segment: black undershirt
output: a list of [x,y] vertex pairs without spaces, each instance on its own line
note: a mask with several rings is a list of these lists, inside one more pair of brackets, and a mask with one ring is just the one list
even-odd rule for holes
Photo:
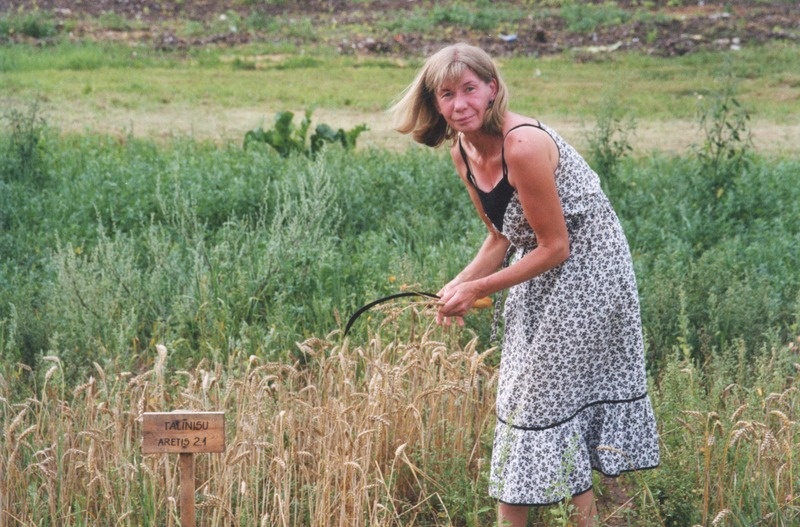
[[[504,143],[501,152],[501,157],[503,176],[496,186],[487,192],[480,189],[477,185],[469,163],[468,158],[459,137],[459,148],[463,159],[467,168],[467,179],[475,189],[478,195],[484,211],[489,219],[498,231],[502,232],[505,212],[512,197],[516,190],[508,181],[508,169],[504,157]],[[512,131],[523,126],[530,126],[542,129],[540,125],[528,123],[515,126],[509,130],[504,138]]]

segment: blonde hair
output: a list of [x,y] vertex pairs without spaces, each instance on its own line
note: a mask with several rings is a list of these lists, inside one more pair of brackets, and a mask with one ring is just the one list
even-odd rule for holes
[[468,69],[475,73],[484,82],[496,81],[497,93],[493,103],[485,114],[484,127],[490,133],[502,134],[503,117],[507,109],[507,89],[501,78],[494,62],[488,54],[480,48],[462,43],[446,46],[428,58],[414,80],[401,94],[400,98],[389,110],[394,118],[395,130],[405,134],[411,134],[415,141],[433,147],[440,145],[446,139],[452,139],[456,132],[450,128],[437,109],[435,98],[435,93],[445,82],[457,79]]

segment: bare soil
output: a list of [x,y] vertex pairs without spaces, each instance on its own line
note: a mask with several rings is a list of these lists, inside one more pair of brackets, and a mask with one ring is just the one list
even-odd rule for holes
[[[539,8],[526,1],[497,2],[504,6],[515,5],[532,13],[513,27],[504,27],[504,33],[516,37],[503,39],[494,32],[470,30],[454,24],[437,32],[414,32],[390,33],[377,29],[379,22],[411,15],[415,10],[434,7],[434,1],[394,0],[353,1],[337,0],[298,0],[279,2],[231,2],[227,0],[36,0],[0,0],[0,14],[35,9],[53,13],[61,20],[79,21],[75,33],[80,37],[102,39],[127,39],[146,42],[166,49],[212,44],[235,45],[270,37],[254,31],[236,31],[183,39],[171,32],[172,20],[189,20],[210,24],[224,14],[236,11],[243,19],[256,12],[265,16],[284,16],[312,20],[314,27],[327,27],[335,21],[338,26],[355,28],[354,33],[338,40],[323,43],[345,52],[380,54],[426,54],[446,42],[462,39],[480,44],[495,55],[560,53],[565,50],[593,46],[616,46],[620,49],[638,50],[664,56],[682,55],[704,49],[725,49],[734,46],[759,44],[774,40],[800,40],[800,12],[794,0],[724,0],[685,0],[681,1],[653,0],[649,12],[659,17],[632,17],[624,23],[599,27],[593,32],[570,31],[558,11]],[[112,13],[120,18],[136,22],[134,29],[109,31],[90,21]],[[633,12],[643,12],[639,0],[615,0],[615,6]],[[364,28],[371,28],[372,36],[360,35]],[[605,3],[600,0],[590,0],[581,3]]]

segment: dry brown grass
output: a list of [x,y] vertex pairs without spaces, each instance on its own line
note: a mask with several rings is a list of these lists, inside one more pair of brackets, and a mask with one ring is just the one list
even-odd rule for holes
[[[125,136],[130,135],[158,140],[167,140],[175,137],[190,136],[200,140],[240,142],[247,131],[269,123],[272,116],[284,108],[273,109],[258,107],[225,108],[207,104],[201,113],[179,105],[166,105],[151,110],[141,109],[83,107],[81,102],[77,101],[61,109],[51,117],[54,125],[65,132],[78,133],[89,131],[98,133]],[[653,152],[681,155],[691,152],[693,147],[702,143],[703,139],[695,121],[676,119],[650,121],[639,119],[631,141],[635,155],[647,155]],[[370,128],[359,137],[358,146],[403,150],[413,143],[393,130],[391,120],[384,112],[371,113],[349,109],[333,109],[319,108],[314,111],[315,122],[330,123],[348,130],[365,122]],[[766,155],[796,155],[800,143],[800,124],[755,119],[750,123],[755,149]],[[555,128],[579,149],[586,149],[586,132],[592,123],[554,115],[537,115],[542,121]],[[295,111],[299,116],[304,111],[300,109]]]
[[779,393],[764,393],[759,387],[751,391],[732,383],[722,393],[718,411],[684,411],[684,419],[680,419],[688,445],[695,446],[702,525],[733,525],[733,518],[738,517],[741,523],[741,513],[748,510],[753,503],[762,505],[764,515],[756,520],[759,525],[790,525],[799,517],[800,501],[797,495],[797,466],[800,454],[800,437],[797,420],[793,417],[800,402],[800,391],[792,385]]
[[468,472],[478,479],[484,454],[480,437],[492,424],[495,372],[484,363],[490,351],[478,354],[474,341],[462,348],[436,340],[428,331],[411,343],[383,342],[377,336],[363,346],[314,338],[300,344],[304,363],[263,363],[257,357],[243,358],[228,365],[202,364],[192,371],[169,371],[167,350],[161,346],[153,368],[139,375],[121,374],[109,375],[98,366],[89,381],[67,392],[60,379],[60,362],[55,358],[36,396],[12,403],[9,384],[2,382],[3,445],[1,451],[0,526],[54,524],[63,525],[177,525],[177,455],[140,455],[142,412],[174,409],[226,411],[227,452],[195,455],[199,525],[297,526],[301,525],[374,526],[417,526],[422,516],[440,518],[442,525],[450,524],[439,495],[447,483],[431,468],[441,455],[466,463]]
[[[265,362],[254,356],[235,355],[225,364],[202,363],[190,371],[171,369],[168,349],[158,344],[151,368],[141,373],[111,373],[96,365],[87,381],[73,388],[65,385],[60,359],[50,356],[34,391],[21,397],[12,380],[0,378],[0,527],[52,525],[69,526],[179,526],[177,455],[141,455],[142,413],[174,410],[225,411],[228,447],[224,453],[195,455],[197,517],[199,526],[431,526],[474,525],[493,516],[485,487],[496,383],[495,349],[478,352],[476,339],[460,346],[450,330],[419,325],[419,303],[386,312],[381,329],[364,344],[341,338],[340,332],[301,342],[295,363]],[[739,525],[746,517],[765,525],[788,525],[800,516],[797,478],[800,447],[796,410],[800,404],[800,392],[793,382],[778,390],[729,384],[704,408],[695,410],[698,373],[688,368],[682,385],[687,397],[677,414],[658,416],[665,436],[680,435],[679,448],[663,450],[662,475],[678,466],[691,473],[679,476],[690,484],[702,525]],[[625,525],[630,519],[643,525],[664,525],[647,483],[634,474],[614,503],[603,502],[603,525]],[[473,504],[455,511],[458,494]]]

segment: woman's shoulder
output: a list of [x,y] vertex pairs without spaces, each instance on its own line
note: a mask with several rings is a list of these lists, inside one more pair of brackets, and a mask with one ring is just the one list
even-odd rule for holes
[[513,130],[522,129],[540,129],[543,127],[543,123],[538,119],[534,117],[519,114],[511,112],[509,112],[504,119],[503,128],[503,135],[506,135]]
[[539,148],[551,142],[552,138],[542,124],[538,119],[516,115],[506,120],[504,124],[503,135],[504,148],[508,151],[509,149],[530,147]]
[[558,148],[552,135],[543,126],[539,120],[522,116],[517,116],[513,119],[508,119],[504,127],[504,156],[507,162],[512,163],[516,161],[527,163],[531,156],[543,156],[555,163],[558,157]]
[[538,119],[517,114],[510,113],[505,120],[502,133],[505,143],[511,137],[523,138],[527,137],[531,138],[544,136],[548,135],[543,124]]

